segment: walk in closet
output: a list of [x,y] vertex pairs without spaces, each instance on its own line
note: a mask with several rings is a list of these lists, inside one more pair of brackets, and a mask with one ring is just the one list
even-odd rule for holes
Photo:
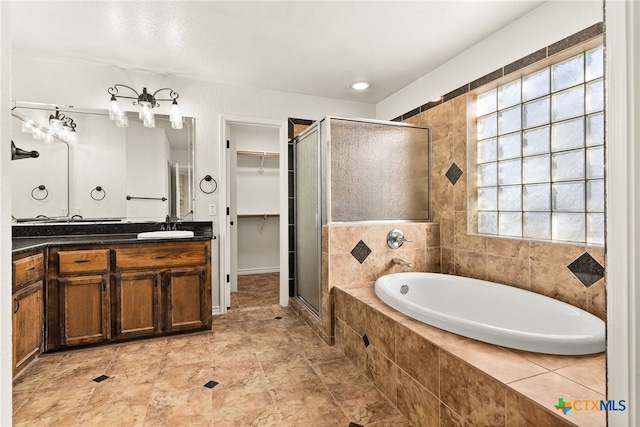
[[[280,264],[279,253],[280,226],[279,221],[279,138],[278,129],[253,125],[238,125],[231,125],[229,145],[231,165],[231,215],[235,217],[235,231],[232,226],[232,253],[231,257],[232,271],[238,275],[278,273]],[[237,291],[237,276],[231,280],[231,292]],[[234,240],[236,244],[235,251],[233,245]]]

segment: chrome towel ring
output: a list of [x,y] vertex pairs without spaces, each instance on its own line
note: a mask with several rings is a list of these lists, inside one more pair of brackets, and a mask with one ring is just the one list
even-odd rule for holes
[[[40,185],[32,189],[31,193],[31,197],[36,200],[43,200],[47,198],[49,194],[48,190],[46,189],[45,185]],[[39,190],[40,192],[44,192],[44,196],[42,197],[37,197],[35,196],[36,190]]]

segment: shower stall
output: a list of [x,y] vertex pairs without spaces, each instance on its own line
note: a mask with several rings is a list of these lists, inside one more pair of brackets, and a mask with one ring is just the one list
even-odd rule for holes
[[321,314],[322,264],[322,226],[333,223],[346,222],[399,221],[425,221],[430,219],[429,204],[430,132],[428,128],[402,123],[360,119],[351,119],[328,116],[316,122],[295,138],[294,148],[295,164],[295,196],[295,297],[317,316]]

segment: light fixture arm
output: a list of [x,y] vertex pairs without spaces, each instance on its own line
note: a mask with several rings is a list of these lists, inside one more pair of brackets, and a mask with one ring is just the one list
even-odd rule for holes
[[[134,89],[126,85],[120,84],[116,84],[112,87],[108,87],[108,93],[113,96],[111,97],[124,98],[137,100],[134,103],[134,105],[137,105],[137,102],[140,96],[140,94]],[[118,87],[123,87],[128,89],[132,91],[137,96],[133,97],[134,96],[119,95],[119,92]]]
[[[174,101],[178,99],[179,98],[179,94],[172,89],[170,88],[163,88],[155,91],[151,96],[154,100],[159,101]],[[166,90],[170,91],[169,96],[171,98],[156,98],[156,94],[157,94],[162,91],[166,91]],[[159,106],[156,102],[155,106]]]
[[[133,105],[139,105],[140,102],[147,102],[153,107],[159,107],[159,103],[157,101],[174,101],[179,98],[179,94],[170,88],[162,88],[157,90],[151,94],[148,93],[145,86],[141,94],[131,87],[123,84],[115,84],[114,86],[108,88],[108,93],[114,98],[121,98],[132,99],[134,100]],[[126,88],[135,94],[135,96],[120,95],[117,87]],[[169,91],[169,98],[156,98],[156,95],[162,91]]]

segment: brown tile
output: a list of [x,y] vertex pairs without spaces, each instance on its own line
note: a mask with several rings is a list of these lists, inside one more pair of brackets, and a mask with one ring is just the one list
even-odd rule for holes
[[500,256],[487,255],[487,280],[498,283],[505,284],[529,290],[529,260],[517,259]]
[[397,368],[395,364],[381,353],[373,346],[369,346],[367,349],[367,371],[369,376],[373,382],[388,399],[395,405],[397,388],[396,375]]
[[395,362],[395,326],[396,322],[371,306],[367,306],[366,314],[367,318],[367,324],[366,331],[370,344],[376,347],[376,349],[389,359]]
[[454,240],[456,249],[460,248],[466,251],[480,253],[486,253],[486,244],[487,238],[468,234],[467,221],[467,211],[456,211],[454,215]]
[[605,354],[603,353],[579,363],[574,364],[567,367],[556,370],[556,373],[575,382],[591,389],[603,395],[606,395],[606,361]]
[[593,358],[600,357],[597,355],[585,355],[577,356],[555,355],[536,353],[512,349],[505,349],[508,351],[517,354],[521,357],[541,366],[548,370],[555,370],[578,363],[584,362]]
[[[144,425],[210,425],[213,414],[211,402],[212,391],[204,387],[194,388],[186,390],[155,390],[149,402],[149,406],[146,410],[144,421]],[[252,400],[247,402],[253,406],[255,400]]]
[[464,427],[469,426],[455,411],[445,405],[441,401],[440,406],[440,427]]
[[437,426],[440,424],[439,407],[440,401],[425,388],[402,370],[398,370],[397,393],[397,405],[399,410],[411,421],[417,425]]
[[547,242],[538,242],[532,241],[530,244],[530,257],[531,261],[566,266],[584,253],[584,246],[577,246],[573,245]]
[[561,418],[561,415],[552,413],[549,409],[544,408],[511,389],[507,388],[506,395],[507,402],[506,427],[523,427],[534,426],[557,427],[568,427],[573,426],[573,424]]
[[532,261],[530,265],[531,270],[530,275],[530,290],[570,304],[582,309],[587,309],[587,290],[583,285],[573,274],[569,269],[564,266],[555,264],[546,264]]
[[440,371],[441,385],[441,393],[440,398],[444,404],[455,409],[465,420],[475,426],[486,426],[490,427],[503,425],[505,421],[505,386],[488,375],[469,365],[445,351],[441,351],[441,367]]
[[[553,372],[547,373],[512,383],[508,386],[516,391],[545,408],[554,410],[559,398],[563,398],[565,402],[570,402],[586,400],[599,400],[604,399],[604,395],[598,393],[588,388],[574,382]],[[591,427],[599,426],[597,427],[606,426],[606,413],[603,411],[586,411],[570,410],[566,415],[567,420],[581,426]]]
[[440,272],[446,274],[455,274],[455,260],[454,255],[455,253],[453,249],[446,248],[442,248],[441,253]]
[[587,311],[588,311],[606,322],[606,282],[603,280],[601,280],[596,283],[587,289]]
[[438,347],[414,331],[398,323],[397,322],[395,331],[396,341],[396,362],[399,367],[435,396],[439,396],[439,352]]
[[455,275],[460,276],[486,280],[487,276],[486,257],[484,253],[469,252],[455,249],[454,254],[454,263]]
[[525,260],[529,260],[529,242],[524,240],[514,239],[495,238],[487,238],[487,244],[486,248],[487,254],[505,257],[515,258]]
[[396,420],[402,416],[401,412],[395,407],[391,403],[388,399],[383,396],[378,390],[374,388],[359,394],[357,398],[344,400],[338,402],[339,406],[341,407],[349,421],[368,426],[378,422],[391,421]]
[[336,322],[336,344],[342,351],[349,360],[362,369],[366,369],[367,365],[367,358],[366,349],[363,343],[361,335],[358,334],[343,322],[339,318]]
[[446,344],[443,349],[503,383],[507,383],[547,372],[546,369],[513,353],[491,344],[485,343],[471,339],[464,339],[450,344]]
[[445,248],[453,248],[455,245],[455,217],[453,212],[448,212],[444,211],[446,212],[442,212],[442,217],[440,221],[441,239],[441,246]]

